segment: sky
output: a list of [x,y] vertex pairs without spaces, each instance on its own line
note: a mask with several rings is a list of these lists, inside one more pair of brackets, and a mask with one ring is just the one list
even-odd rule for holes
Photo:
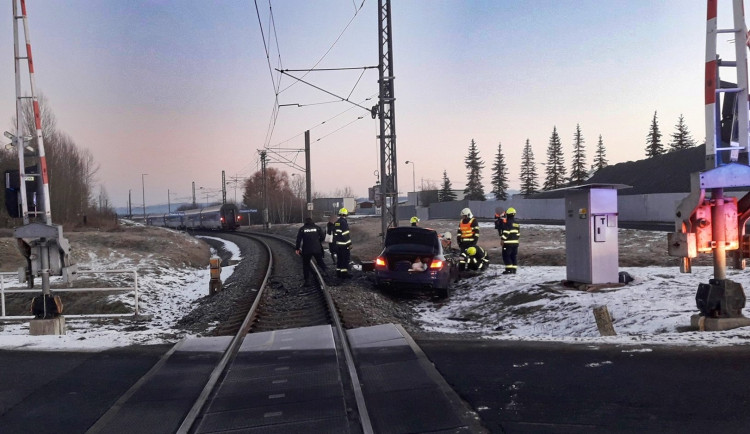
[[[587,292],[565,288],[559,283],[566,278],[566,266],[521,266],[516,275],[503,275],[503,264],[491,264],[483,274],[460,279],[447,300],[435,300],[428,296],[402,300],[410,305],[422,329],[452,334],[469,332],[481,339],[623,345],[623,351],[658,351],[662,345],[697,347],[747,345],[750,338],[750,327],[718,332],[685,331],[692,315],[697,313],[694,294],[697,286],[711,278],[714,267],[695,267],[690,274],[680,273],[676,267],[619,267],[635,279],[629,284],[596,292]],[[51,336],[29,336],[29,322],[0,324],[0,349],[56,351],[101,351],[108,348],[140,344],[176,343],[179,339],[193,337],[175,326],[177,321],[192,310],[199,299],[206,296],[209,276],[205,269],[175,268],[162,263],[159,258],[147,258],[148,263],[135,264],[127,258],[117,262],[90,254],[87,262],[78,265],[93,270],[139,267],[140,307],[142,314],[153,315],[148,327],[134,327],[127,321],[102,322],[66,318],[67,335]],[[606,306],[613,320],[616,336],[600,336],[591,310],[596,306]],[[741,270],[728,269],[728,277],[746,287],[750,286],[750,276]],[[223,244],[235,260],[241,260],[239,248],[233,243],[217,238],[208,237]],[[234,266],[222,267],[222,280],[226,280],[234,271]],[[131,293],[114,296],[132,307]],[[643,235],[663,239],[663,232],[645,231]]]
[[[361,197],[378,179],[379,161],[378,124],[365,109],[377,104],[377,69],[289,73],[331,94],[279,73],[274,69],[355,68],[378,65],[378,9],[376,0],[331,0],[237,1],[168,0],[28,2],[27,9],[37,91],[44,95],[57,120],[57,128],[92,153],[100,168],[97,181],[105,188],[112,206],[127,206],[129,192],[134,206],[191,201],[194,182],[198,202],[220,200],[222,170],[229,181],[248,177],[260,169],[259,150],[268,148],[269,166],[305,176],[285,161],[304,167],[304,130],[311,131],[311,177],[314,191],[326,196],[348,187]],[[666,143],[681,114],[694,139],[701,143],[705,138],[703,88],[705,56],[706,0],[631,0],[627,2],[594,0],[458,1],[411,0],[392,2],[392,24],[397,174],[400,193],[440,184],[444,170],[455,188],[464,188],[467,179],[464,161],[473,138],[485,163],[483,184],[489,193],[492,166],[500,143],[509,169],[510,189],[518,188],[523,144],[529,139],[537,163],[546,162],[546,147],[554,127],[562,139],[566,167],[570,167],[575,129],[580,124],[589,164],[601,134],[610,164],[644,158],[648,131],[655,112]],[[0,34],[0,125],[11,130],[15,107],[11,1],[1,3],[0,14],[7,21]],[[731,11],[719,9],[719,27],[728,27]],[[241,200],[241,190],[229,183],[226,198]],[[734,49],[723,34],[718,45],[720,54]],[[23,90],[28,93],[27,66],[21,62]]]

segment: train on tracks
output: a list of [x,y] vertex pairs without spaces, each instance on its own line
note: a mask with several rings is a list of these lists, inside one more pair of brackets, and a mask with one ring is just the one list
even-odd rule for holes
[[232,231],[237,230],[243,222],[238,207],[233,203],[168,213],[147,214],[145,216],[133,216],[132,220],[146,225],[164,227],[175,229],[213,230]]

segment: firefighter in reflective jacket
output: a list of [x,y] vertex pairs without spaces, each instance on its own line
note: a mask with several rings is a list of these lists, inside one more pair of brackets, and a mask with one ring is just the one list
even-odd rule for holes
[[335,245],[337,257],[336,272],[337,277],[342,278],[350,278],[351,276],[349,271],[350,251],[352,247],[352,242],[350,237],[350,233],[346,217],[349,211],[345,208],[341,208],[339,212],[339,217],[334,224],[333,242]]
[[484,249],[479,246],[473,246],[468,248],[461,253],[459,264],[459,270],[461,271],[468,270],[479,271],[485,269],[489,263],[488,255]]
[[502,240],[503,244],[502,249],[503,261],[505,265],[505,270],[502,274],[516,274],[517,268],[517,256],[520,234],[520,225],[515,222],[515,218],[516,210],[511,207],[506,210],[507,219],[504,225],[502,233]]
[[473,217],[469,208],[464,208],[461,212],[461,218],[459,225],[459,229],[457,235],[457,239],[459,247],[462,251],[477,244],[479,235],[479,225],[477,220]]

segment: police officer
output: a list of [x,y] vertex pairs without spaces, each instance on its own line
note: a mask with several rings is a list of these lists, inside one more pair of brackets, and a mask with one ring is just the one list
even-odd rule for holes
[[322,228],[314,224],[312,218],[306,218],[304,224],[299,230],[297,236],[295,249],[297,254],[302,256],[302,260],[304,281],[306,286],[311,284],[310,278],[311,270],[310,260],[314,257],[323,275],[327,272],[325,263],[323,259],[323,248],[321,244],[325,237],[325,233]]
[[484,270],[489,263],[487,252],[479,246],[472,246],[463,251],[460,256],[459,267],[460,271],[468,270],[477,271]]
[[411,226],[414,227],[418,226],[419,221],[420,221],[418,217],[414,216],[410,219]]
[[479,225],[477,220],[473,217],[470,208],[464,208],[461,212],[461,218],[457,235],[457,239],[459,247],[462,251],[477,244],[479,235]]
[[502,251],[503,261],[505,265],[505,271],[501,274],[516,274],[517,268],[517,256],[520,234],[520,225],[514,221],[516,212],[515,208],[510,207],[506,211],[507,220],[506,221],[502,233]]
[[352,278],[349,270],[350,252],[352,245],[348,223],[346,219],[348,215],[348,210],[345,208],[341,208],[339,212],[339,217],[334,224],[334,230],[333,241],[335,245],[336,253],[337,257],[336,272],[337,277],[342,278]]

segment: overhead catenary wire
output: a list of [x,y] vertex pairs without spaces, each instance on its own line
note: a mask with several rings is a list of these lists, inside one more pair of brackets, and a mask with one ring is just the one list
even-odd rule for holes
[[[362,9],[364,5],[366,0],[363,0],[359,7],[355,9],[354,15],[352,17],[338,36],[327,50],[313,66],[310,70],[314,70],[327,56],[335,46],[347,30]],[[288,86],[281,90],[279,93],[281,93],[294,86],[296,83],[295,81]],[[301,77],[303,78],[310,72],[307,72]]]
[[[355,105],[311,127],[306,129],[307,131],[311,131],[326,124],[327,123],[337,118],[354,109]],[[280,146],[304,135],[304,131],[290,138],[280,142],[276,144],[273,148]],[[370,100],[375,96],[379,94],[375,93],[361,101],[363,102]],[[346,125],[352,124],[351,123]]]

